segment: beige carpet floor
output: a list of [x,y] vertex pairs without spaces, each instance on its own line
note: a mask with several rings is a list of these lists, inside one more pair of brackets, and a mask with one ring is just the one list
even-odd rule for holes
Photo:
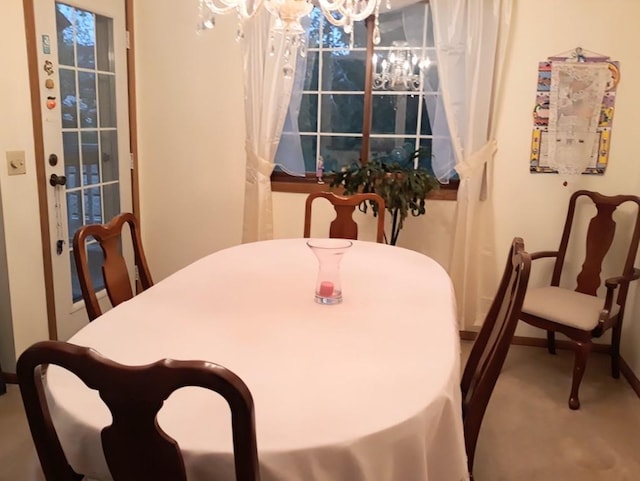
[[[572,364],[572,352],[561,351],[554,357],[540,348],[513,346],[489,405],[479,438],[474,473],[476,481],[640,481],[640,401],[624,379],[616,380],[610,378],[608,356],[595,353],[590,358],[581,391],[582,408],[578,411],[569,411],[567,404]],[[10,385],[8,394],[0,397],[0,481],[29,481],[33,466],[33,447],[27,428],[17,387]],[[471,343],[462,342],[463,363],[468,354]]]

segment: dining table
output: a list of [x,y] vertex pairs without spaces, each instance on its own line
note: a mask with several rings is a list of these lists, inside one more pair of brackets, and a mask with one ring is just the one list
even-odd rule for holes
[[[462,420],[460,385],[460,347],[454,290],[448,274],[434,259],[413,250],[375,242],[353,241],[339,263],[343,302],[327,306],[314,301],[318,261],[307,244],[308,239],[295,238],[246,243],[221,250],[195,261],[89,323],[69,339],[70,343],[90,347],[114,361],[129,365],[145,365],[164,358],[209,361],[228,368],[245,381],[254,398],[259,462],[262,481],[459,481],[468,479]],[[158,416],[158,425],[180,444],[189,481],[233,480],[233,453],[229,407],[216,393],[195,387],[179,389],[167,399]],[[46,374],[46,388],[52,417],[71,467],[97,481],[112,481],[101,447],[100,430],[111,423],[111,415],[96,393],[64,369],[51,365]]]

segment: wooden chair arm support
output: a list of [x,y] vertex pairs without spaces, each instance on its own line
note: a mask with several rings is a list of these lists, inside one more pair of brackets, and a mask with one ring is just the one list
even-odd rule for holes
[[636,280],[640,278],[640,269],[634,268],[633,274],[629,276],[617,276],[609,278],[605,281],[605,284],[608,289],[617,287],[624,282],[630,282]]
[[538,251],[540,252],[531,253],[531,259],[532,261],[537,259],[544,258],[549,258],[556,257],[560,254],[559,253],[558,251]]

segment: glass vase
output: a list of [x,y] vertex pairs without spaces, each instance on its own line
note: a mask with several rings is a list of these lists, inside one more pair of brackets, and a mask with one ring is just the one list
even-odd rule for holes
[[342,291],[340,275],[340,263],[345,252],[352,246],[353,242],[345,239],[313,239],[306,242],[318,260],[318,270],[315,291],[315,301],[321,304],[330,305],[337,304],[342,302]]

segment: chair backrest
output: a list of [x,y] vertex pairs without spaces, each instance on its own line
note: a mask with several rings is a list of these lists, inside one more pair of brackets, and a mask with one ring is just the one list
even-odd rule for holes
[[329,233],[330,238],[342,238],[356,240],[358,237],[358,225],[352,218],[355,208],[364,202],[375,202],[377,205],[377,225],[376,240],[379,244],[384,242],[384,225],[385,203],[383,198],[377,194],[373,193],[359,193],[348,196],[339,196],[331,192],[316,192],[309,194],[306,200],[305,211],[304,238],[309,238],[311,229],[311,214],[313,201],[318,198],[325,198],[332,204],[336,212],[336,217],[331,223]]
[[158,426],[156,417],[165,400],[177,389],[187,386],[196,386],[218,392],[230,406],[236,477],[237,481],[258,481],[259,476],[253,400],[250,391],[240,378],[224,367],[203,361],[178,361],[166,359],[144,366],[125,366],[109,360],[92,349],[58,341],[43,341],[33,345],[22,354],[17,363],[17,376],[30,429],[46,480],[51,481],[76,481],[82,479],[69,465],[52,421],[43,384],[43,367],[51,364],[61,366],[78,376],[89,388],[97,390],[112,414],[113,422],[101,431],[102,447],[113,481],[186,481],[185,467],[179,445]]
[[468,358],[461,381],[463,421],[466,448],[470,474],[472,469],[477,438],[485,411],[503,365],[518,321],[525,296],[531,267],[531,257],[524,249],[524,241],[520,238],[515,238],[510,248],[504,273],[495,297]]
[[[551,285],[559,286],[562,271],[573,226],[578,202],[582,200],[590,200],[596,208],[596,215],[590,220],[587,231],[585,259],[581,271],[578,275],[576,291],[595,296],[601,282],[600,274],[603,266],[603,262],[613,243],[616,230],[616,223],[613,216],[617,208],[626,203],[635,204],[633,233],[629,239],[623,271],[615,274],[623,276],[632,276],[634,269],[634,263],[640,239],[640,197],[629,195],[606,196],[595,192],[581,190],[576,192],[571,196],[566,220],[553,271]],[[623,305],[628,291],[628,282],[621,284],[617,300],[618,304]]]
[[102,268],[103,277],[110,302],[114,306],[132,298],[133,294],[128,271],[121,249],[122,230],[125,224],[129,225],[140,284],[143,290],[152,286],[153,284],[142,245],[140,230],[136,217],[131,213],[123,213],[116,216],[106,224],[93,224],[80,227],[76,232],[73,239],[73,252],[80,285],[88,314],[90,320],[94,320],[102,314],[91,275],[86,247],[87,238],[93,237],[101,247],[104,257]]

